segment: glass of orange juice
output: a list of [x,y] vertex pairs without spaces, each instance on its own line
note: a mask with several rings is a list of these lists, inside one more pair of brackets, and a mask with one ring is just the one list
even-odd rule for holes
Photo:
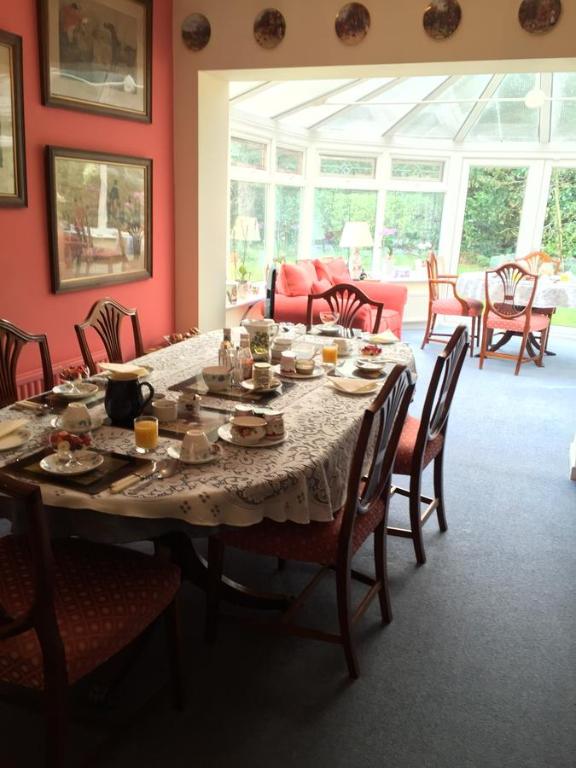
[[138,416],[134,421],[134,432],[137,453],[147,453],[155,449],[158,444],[158,420],[155,416]]
[[334,344],[331,344],[323,346],[322,351],[322,363],[330,365],[336,365],[338,357],[338,347]]

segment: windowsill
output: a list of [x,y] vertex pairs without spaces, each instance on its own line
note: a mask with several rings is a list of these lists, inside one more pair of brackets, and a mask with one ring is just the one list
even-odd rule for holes
[[378,277],[368,277],[367,280],[378,280],[382,282],[393,283],[427,283],[427,279],[426,275],[411,275],[406,277],[392,276],[383,275]]
[[228,301],[226,301],[226,312],[235,308],[246,307],[254,304],[265,299],[266,295],[265,291],[257,294],[251,294],[245,297],[239,299],[235,303],[231,303]]

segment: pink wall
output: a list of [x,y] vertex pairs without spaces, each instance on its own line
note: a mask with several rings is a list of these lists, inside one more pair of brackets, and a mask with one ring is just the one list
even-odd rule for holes
[[[83,319],[94,301],[105,295],[112,296],[125,305],[138,307],[145,345],[150,346],[173,329],[174,304],[173,147],[172,55],[172,0],[154,3],[153,36],[153,90],[152,124],[148,124],[41,106],[36,0],[0,3],[0,28],[23,37],[23,54],[28,204],[27,208],[0,208],[0,315],[31,332],[47,334],[54,365],[80,356],[73,325]],[[100,289],[55,295],[50,292],[49,241],[44,160],[44,148],[47,144],[152,158],[154,166],[153,187],[153,279],[116,286],[106,286]],[[23,354],[21,369],[37,368],[37,358]]]

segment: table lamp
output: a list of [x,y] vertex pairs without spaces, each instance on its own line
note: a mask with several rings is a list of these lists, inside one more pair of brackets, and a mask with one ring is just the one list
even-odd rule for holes
[[361,222],[351,221],[345,223],[340,240],[340,247],[351,248],[351,253],[348,263],[349,268],[352,279],[358,279],[362,271],[362,267],[360,253],[360,248],[373,247],[373,239],[367,222]]

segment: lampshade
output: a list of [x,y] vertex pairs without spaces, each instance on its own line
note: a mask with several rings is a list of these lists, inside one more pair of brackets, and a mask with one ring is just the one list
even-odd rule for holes
[[371,247],[373,244],[373,239],[367,222],[346,222],[343,229],[340,241],[340,247],[351,248],[358,248]]
[[534,88],[526,94],[524,101],[526,107],[530,109],[538,109],[542,107],[547,100],[546,93],[542,89],[538,88]]
[[256,217],[238,215],[236,218],[231,234],[232,239],[247,242],[257,242],[261,240],[258,222]]

